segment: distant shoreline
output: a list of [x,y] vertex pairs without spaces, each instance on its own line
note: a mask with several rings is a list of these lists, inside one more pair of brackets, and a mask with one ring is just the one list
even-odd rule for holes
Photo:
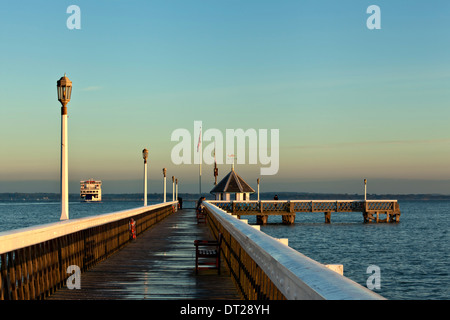
[[[364,195],[358,194],[326,193],[309,193],[287,192],[265,192],[260,194],[260,200],[272,200],[277,193],[279,200],[362,200]],[[23,201],[28,202],[32,201],[49,202],[60,201],[60,194],[56,193],[15,193],[0,193],[0,202],[19,202]],[[367,194],[368,200],[375,200],[379,199],[390,200],[400,200],[398,201],[413,200],[430,201],[437,200],[450,200],[450,195],[434,194]],[[102,197],[103,202],[122,201],[139,201],[143,200],[142,194],[131,193],[129,194],[103,194]],[[197,200],[200,195],[193,193],[180,193],[179,196],[185,201]],[[148,193],[148,201],[163,201],[163,195],[155,193]],[[69,194],[69,201],[80,201],[79,194]],[[213,196],[208,193],[204,193],[208,200],[212,200]],[[168,202],[172,199],[172,194],[168,192],[167,197]],[[252,194],[251,200],[256,200],[256,195]]]

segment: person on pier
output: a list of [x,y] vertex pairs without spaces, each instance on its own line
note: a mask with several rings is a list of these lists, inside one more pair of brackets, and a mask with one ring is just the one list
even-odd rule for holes
[[202,197],[200,197],[197,203],[197,207],[196,208],[197,212],[202,212],[203,208],[203,204],[201,203],[206,199],[203,195]]

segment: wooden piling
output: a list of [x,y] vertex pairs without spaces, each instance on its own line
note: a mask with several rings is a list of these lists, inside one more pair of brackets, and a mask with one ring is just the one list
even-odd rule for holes
[[295,214],[284,214],[286,215],[282,215],[282,223],[288,225],[294,224],[295,222]]
[[330,222],[331,224],[331,212],[324,212],[325,219],[325,223],[329,224]]
[[256,218],[256,223],[259,225],[263,225],[267,224],[268,216],[269,215],[257,215]]

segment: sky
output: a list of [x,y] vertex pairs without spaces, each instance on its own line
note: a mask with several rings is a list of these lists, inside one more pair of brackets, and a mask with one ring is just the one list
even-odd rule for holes
[[[143,170],[142,149],[149,148],[149,192],[162,192],[162,168],[166,166],[168,176],[178,177],[180,192],[198,193],[199,166],[195,164],[175,164],[171,154],[178,142],[170,139],[177,128],[190,131],[193,161],[198,138],[194,134],[194,121],[202,121],[202,131],[217,129],[225,135],[226,129],[279,130],[279,169],[274,175],[261,175],[262,162],[235,164],[235,170],[256,189],[256,179],[261,178],[261,192],[293,191],[311,192],[363,193],[363,178],[368,178],[368,193],[431,193],[450,194],[450,72],[449,1],[315,0],[167,0],[11,1],[1,0],[0,9],[0,192],[59,192],[61,112],[56,92],[56,81],[66,73],[73,83],[72,98],[68,105],[69,193],[79,193],[79,180],[92,178],[103,180],[103,193],[133,193],[142,191]],[[208,192],[213,186],[213,165],[202,164],[202,192]],[[369,29],[366,22],[373,14],[365,12],[371,4],[380,7],[380,29]],[[74,14],[66,9],[71,5],[78,5],[81,29],[68,29],[67,20]],[[230,171],[230,164],[219,164],[219,181]]]

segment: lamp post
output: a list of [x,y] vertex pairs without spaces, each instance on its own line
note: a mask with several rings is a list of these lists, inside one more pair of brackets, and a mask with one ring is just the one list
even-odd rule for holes
[[144,161],[144,206],[147,206],[147,165],[148,151],[147,149],[143,149],[142,154]]
[[258,199],[256,200],[260,201],[260,180],[258,177],[257,182],[257,195]]
[[166,200],[166,172],[167,172],[166,168],[163,168],[163,201],[165,204]]
[[66,74],[57,81],[57,88],[58,100],[62,104],[61,111],[61,170],[60,174],[61,180],[61,215],[60,220],[65,220],[69,219],[68,204],[68,150],[67,127],[67,105],[71,98],[72,82],[67,78]]
[[364,179],[364,201],[367,201],[367,179]]
[[177,202],[178,198],[178,179],[174,180],[176,181],[176,192],[175,199]]
[[172,176],[173,187],[172,194],[172,199],[173,197],[172,201],[175,201],[175,178],[176,177]]

